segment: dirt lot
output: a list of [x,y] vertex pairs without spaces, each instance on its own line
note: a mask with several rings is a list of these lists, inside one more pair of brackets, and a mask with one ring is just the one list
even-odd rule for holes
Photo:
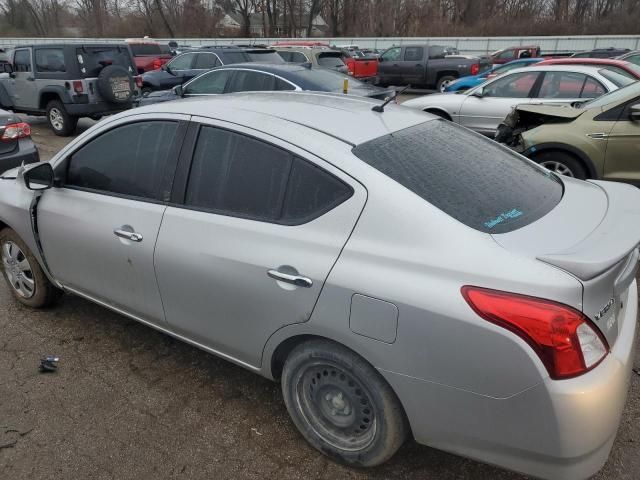
[[[290,422],[276,384],[77,297],[66,294],[53,310],[31,311],[14,301],[3,281],[0,285],[0,468],[0,479],[156,479],[171,478],[384,479],[520,479],[524,477],[409,442],[392,461],[379,469],[353,470],[334,464],[306,444]],[[629,400],[610,460],[596,479],[640,479],[640,376],[633,374]],[[39,120],[34,122],[34,137],[41,148],[43,158],[47,158],[68,140],[53,136]],[[47,375],[38,373],[39,358],[46,353],[61,356],[59,372]]]

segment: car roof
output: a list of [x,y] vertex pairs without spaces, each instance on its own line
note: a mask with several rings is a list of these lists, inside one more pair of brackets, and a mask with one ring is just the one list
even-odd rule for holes
[[115,47],[128,48],[128,44],[123,41],[122,42],[110,43],[106,43],[94,42],[90,43],[82,42],[58,43],[36,44],[22,44],[9,47],[12,49],[27,48],[33,47],[38,48],[73,48],[86,47],[90,48],[101,47],[99,48],[108,47]]
[[596,73],[601,70],[603,66],[590,65],[536,65],[529,67],[521,69],[513,69],[505,74],[510,74],[516,72],[524,72],[547,71],[563,71],[579,73],[587,73],[592,74]]
[[554,65],[558,64],[575,65],[583,64],[584,65],[607,65],[624,66],[628,65],[628,62],[624,60],[611,58],[590,58],[570,57],[565,58],[551,58],[543,61],[545,65]]
[[284,74],[309,69],[302,64],[296,63],[282,63],[274,64],[255,62],[245,62],[243,63],[229,64],[213,68],[210,70],[236,69],[259,70],[267,73],[280,74]]
[[[293,123],[320,132],[354,146],[435,118],[421,111],[392,104],[387,105],[382,113],[372,111],[372,107],[381,103],[379,101],[358,97],[320,92],[245,92],[207,97],[198,97],[169,102],[165,102],[137,108],[135,113],[172,113],[208,117],[231,122],[259,130],[267,117],[271,123],[281,121],[283,125],[282,132],[283,139],[288,134],[287,123]],[[299,144],[306,139],[298,137],[294,139]]]

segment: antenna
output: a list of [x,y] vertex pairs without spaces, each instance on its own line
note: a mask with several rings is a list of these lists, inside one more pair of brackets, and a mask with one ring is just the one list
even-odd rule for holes
[[395,92],[395,96],[387,98],[383,104],[379,105],[375,105],[371,110],[375,112],[382,113],[384,112],[384,107],[388,105],[392,100],[394,100],[401,94],[411,87],[411,85],[406,86],[400,90]]

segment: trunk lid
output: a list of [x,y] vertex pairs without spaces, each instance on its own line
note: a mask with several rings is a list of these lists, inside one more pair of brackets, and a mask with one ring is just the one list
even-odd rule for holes
[[506,249],[534,258],[568,272],[580,281],[583,291],[582,311],[602,332],[611,346],[615,343],[619,330],[618,319],[630,285],[634,280],[638,267],[640,235],[640,190],[630,185],[595,181],[585,182],[563,177],[565,188],[562,200],[553,210],[536,222],[509,233],[493,235],[494,240]]

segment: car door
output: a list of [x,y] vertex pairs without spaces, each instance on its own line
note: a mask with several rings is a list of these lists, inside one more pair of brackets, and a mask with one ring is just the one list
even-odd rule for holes
[[459,123],[469,128],[488,135],[493,135],[498,126],[515,105],[531,102],[530,96],[540,77],[540,72],[516,72],[505,74],[472,90],[466,94],[461,106],[458,118]]
[[366,192],[361,185],[332,166],[311,154],[272,137],[231,124],[193,117],[200,123],[192,158],[181,158],[179,172],[191,172],[188,180],[174,188],[174,202],[165,213],[156,248],[156,271],[168,323],[175,332],[224,356],[253,367],[260,366],[262,350],[268,338],[284,325],[308,321],[325,280],[357,221],[366,200]]
[[380,83],[385,84],[396,84],[401,79],[399,69],[399,61],[401,57],[401,47],[393,47],[384,52],[381,56],[378,67],[378,75]]
[[156,239],[169,195],[178,155],[188,116],[167,114],[153,116],[139,115],[132,119],[123,119],[115,124],[107,124],[87,141],[74,148],[57,161],[54,168],[61,186],[44,192],[38,205],[37,221],[40,238],[47,265],[55,278],[70,290],[131,314],[145,321],[160,324],[164,322],[164,315],[155,277],[153,258]]
[[419,85],[424,82],[425,60],[425,51],[424,47],[418,46],[408,46],[403,48],[402,59],[398,61],[400,76],[399,84],[404,85],[410,84]]
[[177,56],[167,64],[166,69],[167,74],[162,76],[160,83],[161,89],[169,89],[177,85],[181,85],[187,80],[193,77],[193,67],[197,55],[194,51]]
[[533,93],[533,98],[531,103],[571,103],[584,99],[595,98],[607,92],[606,87],[596,79],[583,73],[566,71],[547,71],[539,85]]
[[[632,119],[631,114],[631,108],[634,106],[640,106],[640,98],[637,98],[626,104],[620,116],[609,133],[604,132],[604,137],[607,142],[606,146],[604,176],[607,179],[627,181],[640,184],[640,121]],[[595,137],[594,141],[599,138]]]
[[38,108],[38,103],[37,86],[35,81],[32,57],[32,53],[30,48],[19,48],[14,51],[13,64],[14,71],[12,75],[11,83],[13,88],[13,102],[16,107],[27,110],[34,110]]

